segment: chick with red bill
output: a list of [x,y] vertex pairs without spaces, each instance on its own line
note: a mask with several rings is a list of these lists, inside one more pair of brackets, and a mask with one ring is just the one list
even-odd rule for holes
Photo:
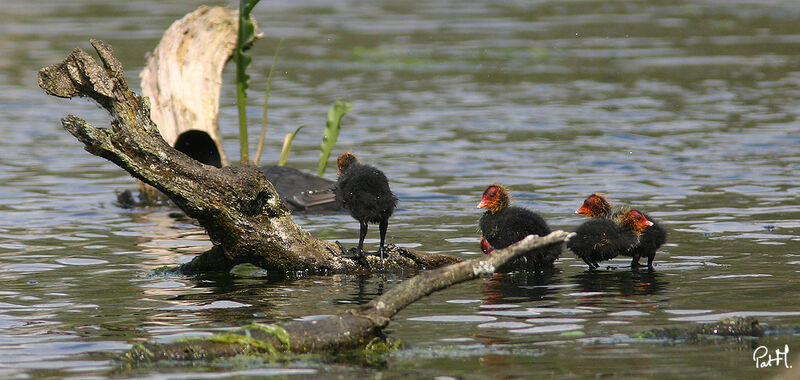
[[382,260],[384,259],[385,245],[385,239],[388,227],[388,221],[395,209],[398,199],[391,191],[387,177],[382,171],[372,166],[361,163],[355,154],[351,152],[344,152],[337,159],[338,177],[334,190],[336,199],[343,209],[348,210],[351,216],[359,222],[360,226],[359,242],[356,253],[363,256],[363,245],[367,232],[369,223],[378,224],[380,236],[379,254]]
[[[533,211],[523,207],[511,205],[511,197],[510,192],[505,186],[496,183],[487,187],[477,207],[487,209],[481,217],[478,224],[482,235],[481,248],[487,255],[491,250],[505,248],[532,234],[542,236],[549,234],[551,230],[544,219]],[[539,272],[553,267],[553,263],[560,255],[563,248],[563,243],[551,246],[536,248],[525,253],[506,268],[499,268],[500,272],[506,269],[532,269]]]
[[567,247],[571,250],[588,265],[590,269],[595,269],[599,266],[598,262],[612,259],[620,255],[630,255],[630,251],[636,248],[640,243],[640,238],[647,227],[654,225],[644,214],[636,210],[626,210],[617,214],[612,218],[593,219],[581,224],[575,232],[576,236],[572,237],[567,243]]
[[[641,257],[648,257],[648,262],[647,266],[651,269],[657,249],[666,242],[667,237],[667,233],[666,229],[644,212],[639,212],[646,217],[653,224],[645,229],[640,238],[639,243],[635,248],[624,254],[632,257],[631,267],[639,266],[639,261]],[[613,219],[619,214],[628,210],[625,207],[612,204],[604,194],[594,193],[587,197],[582,205],[574,212],[594,219]]]

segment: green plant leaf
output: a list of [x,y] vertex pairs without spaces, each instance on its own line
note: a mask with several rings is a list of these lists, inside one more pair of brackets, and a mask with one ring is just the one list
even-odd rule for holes
[[[268,113],[269,97],[271,89],[271,85],[273,76],[280,50],[285,39],[283,37],[278,44],[274,55],[273,62],[268,75],[267,84],[263,109],[262,127],[257,149],[256,157],[254,159],[254,164],[258,164],[262,153],[265,140],[266,130],[268,119]],[[283,152],[280,159],[283,160]],[[288,158],[288,149],[287,151],[287,160]],[[282,166],[279,162],[279,166]]]
[[287,162],[291,146],[292,143],[297,134],[301,129],[305,127],[305,125],[301,125],[292,133],[287,133],[285,136],[281,153],[280,159],[277,166],[285,166]]
[[246,72],[252,61],[251,57],[244,53],[245,48],[251,45],[255,39],[255,27],[250,18],[250,13],[255,6],[260,0],[240,0],[240,10],[238,24],[237,46],[234,55],[236,66],[237,105],[239,124],[241,157],[240,161],[244,164],[249,164],[246,111],[246,94],[249,80],[249,76]]
[[318,176],[322,177],[325,171],[331,153],[338,139],[341,127],[340,125],[342,117],[353,109],[353,104],[336,101],[331,107],[328,112],[326,125],[321,146],[320,158],[318,166]]

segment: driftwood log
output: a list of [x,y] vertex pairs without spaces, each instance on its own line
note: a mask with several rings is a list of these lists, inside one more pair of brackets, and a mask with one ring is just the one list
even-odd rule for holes
[[469,260],[421,273],[403,282],[366,304],[327,318],[286,322],[274,325],[250,325],[228,334],[220,334],[209,338],[191,339],[167,344],[147,343],[137,346],[125,356],[135,362],[152,362],[166,360],[200,360],[215,359],[240,355],[279,355],[285,353],[302,353],[318,351],[330,351],[362,347],[376,338],[383,337],[382,330],[396,313],[417,300],[434,292],[458,283],[491,274],[499,267],[532,248],[560,244],[574,234],[558,230],[543,237],[532,235],[504,249],[498,250],[481,260]]
[[189,216],[195,218],[208,234],[213,247],[182,267],[184,273],[216,271],[228,272],[235,265],[249,263],[276,273],[310,270],[343,272],[360,270],[430,268],[460,261],[448,255],[432,254],[391,246],[389,258],[383,262],[369,255],[366,266],[336,254],[338,247],[333,243],[316,239],[295,223],[285,203],[280,200],[273,186],[255,166],[228,166],[220,168],[200,163],[167,144],[150,118],[148,101],[128,89],[121,63],[116,58],[110,45],[98,40],[91,40],[92,45],[100,56],[101,66],[85,51],[76,48],[64,61],[39,70],[39,85],[49,94],[63,98],[88,97],[98,102],[113,118],[110,129],[94,127],[78,116],[70,115],[62,119],[63,127],[83,143],[88,152],[112,161],[138,179],[154,187],[166,195]]

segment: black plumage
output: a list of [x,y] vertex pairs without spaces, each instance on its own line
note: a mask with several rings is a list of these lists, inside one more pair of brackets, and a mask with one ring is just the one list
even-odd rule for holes
[[[652,225],[645,228],[640,238],[637,246],[630,250],[621,254],[632,257],[631,266],[638,266],[641,257],[648,257],[648,268],[652,266],[657,249],[666,242],[667,236],[667,232],[665,228],[646,214],[642,212],[646,219],[650,221]],[[612,205],[605,195],[599,193],[595,193],[586,198],[583,204],[576,212],[593,219],[605,219],[612,220],[622,213],[628,210],[625,206]]]
[[337,210],[341,208],[335,201],[334,188],[335,182],[285,166],[263,166],[259,168],[273,185],[281,198],[289,207],[292,211],[301,210]]
[[634,234],[625,232],[610,219],[594,219],[586,222],[580,225],[576,231],[576,236],[573,236],[567,243],[567,247],[571,250],[588,265],[593,269],[599,266],[598,262],[611,259],[619,255],[620,252],[627,251],[632,245],[636,244],[638,239]]
[[[522,207],[510,205],[510,196],[508,190],[500,184],[493,184],[487,188],[478,207],[487,209],[480,219],[478,224],[483,238],[495,249],[505,248],[532,234],[543,236],[549,234],[551,230],[544,219],[533,211]],[[523,254],[523,256],[504,267],[497,270],[502,271],[507,271],[515,269],[532,269],[538,272],[553,267],[553,263],[560,255],[563,248],[562,244],[534,249]],[[486,251],[483,242],[482,249]]]
[[599,266],[598,262],[612,259],[620,255],[631,256],[631,252],[639,246],[643,231],[653,224],[644,215],[635,210],[628,210],[611,219],[602,218],[590,220],[580,225],[573,236],[567,243],[567,247],[586,263],[592,270]]
[[667,231],[658,223],[652,219],[647,214],[642,213],[647,219],[653,223],[644,230],[639,240],[639,244],[631,250],[626,256],[632,256],[632,266],[638,265],[640,257],[648,257],[647,267],[652,267],[652,266],[657,249],[666,242],[667,236]]
[[388,180],[384,173],[373,166],[362,164],[352,152],[346,152],[341,154],[337,161],[339,172],[338,179],[334,190],[337,202],[345,209],[349,211],[352,217],[360,222],[360,232],[358,248],[358,254],[363,253],[363,244],[367,231],[369,223],[379,224],[380,239],[379,254],[383,260],[385,238],[388,227],[388,220],[395,210],[397,199],[390,189]]

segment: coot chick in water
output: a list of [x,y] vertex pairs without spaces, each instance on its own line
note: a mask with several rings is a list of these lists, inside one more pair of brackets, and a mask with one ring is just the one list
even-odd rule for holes
[[[648,267],[651,269],[657,249],[666,242],[667,236],[667,231],[658,223],[645,213],[640,211],[652,224],[645,229],[640,238],[637,246],[623,255],[632,257],[631,267],[638,267],[640,257],[648,257]],[[614,205],[609,201],[605,195],[598,193],[594,193],[587,198],[579,209],[574,212],[581,214],[593,219],[611,219],[620,213],[626,211],[626,208]]]
[[[550,233],[551,231],[545,220],[535,212],[519,206],[512,206],[509,190],[501,184],[492,184],[485,190],[477,207],[487,209],[478,222],[482,237],[481,247],[487,255],[493,249],[501,249],[509,246],[532,234],[544,236]],[[562,244],[534,249],[524,254],[518,259],[512,262],[505,268],[499,268],[499,272],[521,267],[525,269],[533,268],[537,273],[553,267],[553,262],[560,256],[562,249]]]
[[385,237],[388,226],[388,220],[395,208],[398,200],[390,189],[388,180],[382,171],[370,165],[362,164],[352,152],[344,152],[337,159],[338,177],[334,190],[337,202],[345,209],[349,211],[352,217],[360,222],[360,233],[357,254],[363,256],[363,244],[368,228],[368,223],[378,223],[380,235],[379,255],[383,261],[384,255],[384,249]]
[[639,244],[643,231],[648,227],[654,225],[643,214],[636,210],[627,210],[617,214],[612,218],[592,219],[580,225],[576,231],[576,235],[567,242],[567,246],[592,269],[598,268],[598,261],[609,260],[619,255],[626,255]]
[[281,166],[263,166],[258,168],[273,185],[281,198],[292,211],[303,210],[338,210],[340,208],[336,201],[333,189],[335,184],[333,181],[300,171],[291,167]]

